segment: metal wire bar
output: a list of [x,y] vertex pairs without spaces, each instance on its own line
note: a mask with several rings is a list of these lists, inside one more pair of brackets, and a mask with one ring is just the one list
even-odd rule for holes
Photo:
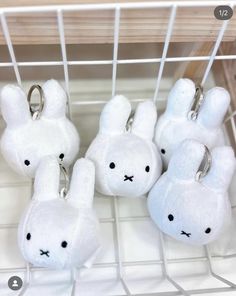
[[114,29],[114,41],[113,54],[113,58],[112,65],[113,63],[112,76],[112,97],[115,95],[116,89],[117,64],[118,51],[119,39],[120,18],[120,9],[118,6],[115,11]]
[[[231,287],[220,287],[216,288],[212,288],[196,289],[186,290],[187,293],[189,293],[189,295],[194,295],[201,294],[208,295],[208,293],[218,293],[231,292],[235,291],[235,289]],[[137,293],[130,295],[133,296],[169,296],[180,295],[182,294],[178,291],[167,291],[165,292],[149,292],[144,294],[142,293]],[[62,283],[61,282],[61,281],[53,281],[49,283],[43,283],[40,285],[54,286]],[[120,295],[115,294],[111,294],[114,296],[118,296]],[[125,295],[123,294],[119,296],[123,296]],[[224,295],[226,294],[221,294]]]
[[160,244],[163,261],[163,272],[166,279],[179,291],[182,295],[189,296],[190,294],[180,286],[177,282],[173,280],[169,274],[168,267],[168,263],[165,250],[164,237],[163,233],[160,231],[159,230]]
[[73,282],[72,287],[71,296],[77,295],[75,294],[76,290],[76,283],[78,282],[74,281]]
[[117,253],[118,265],[118,270],[119,278],[123,287],[124,291],[125,291],[126,295],[130,296],[132,295],[124,279],[122,261],[122,254],[120,242],[120,230],[119,221],[118,216],[119,218],[118,209],[118,204],[117,206],[118,201],[118,197],[115,196],[113,199],[114,214],[115,222],[114,227],[115,225],[115,240]]
[[[122,217],[116,218],[120,221],[118,222],[129,222],[146,221],[150,221],[150,216],[133,216],[131,217]],[[10,223],[6,224],[0,224],[0,229],[13,229],[18,227],[18,223]],[[99,221],[101,223],[113,223],[115,222],[115,218],[100,218]],[[235,206],[231,207],[234,208],[235,208]],[[223,257],[225,256],[221,256],[219,257]],[[235,255],[236,257],[236,252]]]
[[204,85],[211,69],[213,63],[219,47],[223,38],[225,30],[226,30],[229,20],[225,20],[222,25],[217,38],[215,44],[214,48],[213,48],[211,56],[206,69],[203,77],[201,83],[202,87]]
[[10,36],[8,27],[6,19],[4,13],[0,11],[0,15],[2,28],[3,32],[7,45],[10,56],[13,66],[17,82],[20,86],[22,84],[21,81],[20,72],[19,74],[18,66],[16,60],[14,51]]
[[70,98],[69,81],[68,65],[67,58],[66,48],[65,39],[64,30],[63,13],[61,9],[58,9],[57,14],[58,27],[60,39],[60,43],[62,56],[64,73],[65,85],[66,87],[67,97],[68,116],[71,120],[71,102]]
[[[163,260],[148,260],[144,261],[124,261],[122,262],[122,266],[127,267],[140,266],[144,266],[159,265],[163,264]],[[185,263],[204,262],[208,260],[208,258],[206,257],[188,257],[184,258],[168,259],[168,264]],[[95,263],[93,264],[93,268],[103,268],[118,267],[118,263],[116,262],[109,262],[105,263]],[[0,273],[8,273],[12,272],[13,273],[22,272],[26,270],[26,268],[24,267],[19,267],[17,268],[2,268],[0,269]],[[210,256],[215,260],[224,260],[236,257],[236,254],[232,254],[230,255],[221,255]],[[31,267],[31,272],[35,272],[44,270],[47,271],[51,271],[53,272],[54,270],[49,268]]]
[[[224,121],[225,124],[227,121],[231,120],[233,117],[235,117],[236,114],[236,111],[232,112],[231,110],[229,110],[231,114]],[[232,113],[231,112],[232,112]]]
[[205,249],[208,261],[208,264],[211,275],[217,279],[218,280],[231,287],[236,289],[236,284],[226,279],[221,276],[217,275],[213,270],[212,261],[209,248],[206,244]]
[[18,295],[19,296],[23,296],[29,287],[30,286],[31,276],[31,272],[29,263],[26,263],[26,279],[24,283],[24,285],[22,289]]
[[[112,83],[112,97],[115,95],[116,91],[117,71],[117,61],[118,53],[119,39],[120,19],[120,8],[116,7],[115,11],[114,28],[114,41],[113,52],[113,56]],[[123,278],[123,274],[122,261],[121,255],[120,236],[119,221],[118,216],[117,201],[117,197],[114,197],[114,206],[115,226],[116,240],[117,250],[118,268],[119,278],[126,294],[126,295],[131,296],[131,294],[126,283]]]
[[[190,295],[195,295],[202,294],[207,295],[211,293],[218,293],[231,292],[234,290],[231,288],[225,287],[227,288],[212,288],[200,289],[190,290],[186,290],[189,294]],[[143,293],[134,294],[131,296],[178,296],[182,294],[178,291],[169,291],[167,292],[159,292],[147,293],[143,294]],[[124,296],[122,295],[113,295],[116,296]],[[225,294],[220,294],[223,295],[225,296]]]
[[[117,220],[119,220],[119,222],[137,221],[143,221],[150,220],[150,217],[148,216],[136,216],[132,217],[121,217]],[[13,229],[18,227],[18,223],[11,223],[7,224],[0,224],[0,229]],[[99,221],[101,223],[113,223],[115,222],[115,218],[100,218]]]
[[[32,61],[30,62],[16,62],[16,65],[19,67],[44,66],[63,66],[63,61]],[[188,57],[166,57],[165,62],[171,63],[176,62],[204,61],[208,61],[211,57],[212,56],[190,56]],[[68,66],[89,65],[111,65],[113,64],[113,60],[87,60],[83,61],[67,61]],[[117,64],[140,64],[159,63],[161,62],[161,58],[151,58],[147,59],[123,59],[117,60]],[[236,59],[236,55],[222,55],[218,56],[215,56],[215,60],[234,60]],[[14,63],[8,62],[0,62],[0,67],[12,67]]]
[[[23,296],[28,289],[31,283],[31,268],[30,263],[29,263],[25,261],[26,267],[26,275],[23,288],[20,292],[18,296]],[[33,188],[34,184],[33,183],[33,179],[31,182],[31,192],[30,199],[33,195]]]
[[[118,7],[121,9],[132,9],[155,8],[164,8],[171,7],[174,3],[171,1],[150,2],[146,2],[118,3],[112,3],[90,4],[82,4],[60,5],[45,5],[39,6],[17,7],[2,7],[0,10],[6,13],[27,13],[48,12],[55,11],[55,7],[56,7],[65,11],[75,11],[106,10],[113,10]],[[214,7],[220,5],[229,5],[236,2],[235,0],[230,0],[232,1],[227,2],[223,0],[219,1],[215,1],[207,0],[202,2],[196,1],[178,1],[178,7]]]
[[236,113],[236,111],[233,112],[232,109],[231,105],[229,108],[229,112],[231,115],[227,118],[226,119],[224,122],[225,124],[229,119],[230,121],[230,122],[234,138],[234,142],[236,143],[236,128],[235,124],[234,117]]
[[29,284],[25,284],[22,289],[18,295],[19,296],[23,296],[29,287]]
[[159,89],[162,76],[166,59],[166,57],[168,50],[171,37],[176,14],[177,6],[175,5],[174,4],[171,10],[168,26],[167,32],[163,49],[163,51],[160,64],[160,68],[159,68],[157,80],[156,85],[153,101],[156,103]]
[[76,293],[77,279],[77,272],[76,268],[73,268],[71,271],[72,288],[71,292],[71,296],[77,295],[74,293]]

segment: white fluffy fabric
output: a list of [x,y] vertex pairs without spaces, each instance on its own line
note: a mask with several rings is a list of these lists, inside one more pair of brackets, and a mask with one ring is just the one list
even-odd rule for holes
[[32,120],[26,95],[19,86],[11,85],[7,85],[2,89],[0,103],[2,115],[6,123],[6,127],[1,139],[1,150],[5,159],[13,169],[24,176],[33,177],[40,161],[44,157],[48,155],[54,155],[66,168],[74,161],[79,149],[79,136],[75,127],[72,123],[66,116],[66,104],[67,100],[65,91],[57,81],[53,80],[49,80],[42,87],[44,95],[45,103],[40,119]]
[[98,221],[92,208],[94,192],[95,174],[95,168],[91,161],[84,159],[79,159],[76,163],[74,167],[69,191],[65,199],[59,196],[60,169],[57,159],[47,156],[40,164],[36,172],[33,198],[21,219],[18,230],[18,241],[19,247],[25,260],[36,266],[53,268],[57,269],[64,268],[80,267],[84,265],[89,266],[92,262],[100,247],[100,242],[98,226]]
[[186,139],[194,139],[204,144],[208,147],[211,148],[224,145],[224,139],[222,129],[222,123],[230,103],[230,97],[228,92],[224,88],[218,87],[214,87],[205,94],[204,99],[197,118],[195,121],[189,119],[188,115],[191,109],[193,103],[195,92],[195,85],[190,79],[180,79],[175,84],[171,90],[168,97],[167,106],[165,112],[161,115],[156,127],[155,136],[155,141],[161,154],[165,168],[167,167],[172,154],[182,141]]
[[161,230],[171,236],[186,243],[200,245],[206,244],[216,239],[229,223],[231,216],[231,208],[227,191],[235,169],[235,160],[234,153],[231,147],[224,146],[220,147],[216,147],[211,151],[212,159],[211,168],[205,177],[200,181],[195,181],[196,174],[204,157],[205,150],[204,145],[194,140],[185,140],[176,150],[171,158],[167,172],[162,175],[150,192],[148,198],[148,207],[151,217]]
[[154,129],[156,123],[157,115],[156,108],[152,101],[146,101],[139,104],[135,113],[134,119],[130,130],[126,130],[126,124],[131,112],[131,103],[123,96],[114,96],[105,106],[101,114],[100,121],[99,131],[96,137],[91,144],[85,156],[94,162],[96,170],[96,187],[97,191],[103,194],[111,196],[138,197],[147,193],[160,175],[162,170],[162,165],[161,158],[153,141]]

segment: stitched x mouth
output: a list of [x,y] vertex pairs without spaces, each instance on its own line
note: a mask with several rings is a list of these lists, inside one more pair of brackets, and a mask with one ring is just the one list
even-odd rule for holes
[[185,231],[181,231],[181,235],[187,235],[185,236],[190,237],[191,233],[186,233]]
[[130,180],[129,181],[133,182],[133,180],[134,176],[130,176],[130,177],[126,175],[125,174],[124,178],[125,176],[124,181]]
[[45,256],[50,257],[49,255],[49,251],[43,251],[41,248],[40,251],[40,255],[47,255]]

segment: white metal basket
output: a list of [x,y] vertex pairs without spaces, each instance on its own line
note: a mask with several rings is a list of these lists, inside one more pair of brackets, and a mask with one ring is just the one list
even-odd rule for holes
[[[213,7],[226,3],[222,1],[185,1],[161,2],[154,2],[68,5],[46,6],[16,7],[0,8],[0,15],[2,30],[10,56],[10,61],[0,61],[0,69],[14,69],[16,82],[26,88],[31,83],[21,78],[21,68],[54,67],[63,67],[65,87],[68,94],[69,115],[79,127],[82,126],[82,133],[89,133],[89,129],[94,129],[95,135],[98,115],[103,103],[117,92],[117,66],[122,65],[145,64],[159,64],[159,70],[155,79],[155,89],[151,96],[160,107],[164,105],[167,93],[171,86],[171,80],[163,79],[163,71],[166,64],[177,62],[207,62],[201,82],[206,88],[215,84],[210,72],[215,60],[236,60],[236,54],[230,55],[216,55],[230,20],[223,21],[210,55],[169,57],[167,53],[175,23],[176,11],[181,7],[191,7],[196,9],[200,7]],[[214,244],[204,247],[191,247],[175,241],[159,232],[150,219],[147,212],[145,198],[134,200],[119,198],[109,198],[96,194],[95,205],[101,224],[104,248],[97,260],[92,268],[78,271],[58,271],[32,267],[24,262],[17,247],[16,238],[16,231],[19,218],[31,195],[31,181],[13,174],[1,157],[0,176],[0,295],[28,295],[33,296],[42,295],[78,295],[82,296],[129,295],[145,296],[152,295],[189,295],[200,294],[204,295],[220,293],[224,295],[236,295],[236,233],[235,212],[231,228]],[[113,59],[97,60],[92,57],[88,60],[68,60],[63,14],[69,11],[95,11],[99,14],[103,10],[114,10],[114,26]],[[141,11],[148,8],[169,8],[169,19],[162,54],[160,58],[124,59],[118,59],[120,23],[120,16],[123,10],[136,9]],[[12,14],[30,16],[40,13],[52,12],[56,14],[61,53],[61,61],[17,61],[8,24],[8,16]],[[111,92],[105,100],[75,99],[73,92],[76,82],[72,82],[69,77],[69,67],[78,66],[100,66],[109,64],[112,68],[111,85]],[[17,292],[10,290],[7,285],[8,278],[13,275],[19,275],[24,281],[23,288]],[[230,120],[234,141],[236,141],[236,128],[233,115]],[[76,108],[81,108],[79,112],[80,120],[75,119],[73,115]],[[234,213],[234,183],[230,191]],[[95,108],[96,118],[89,113],[91,107]],[[106,81],[96,90],[107,89]],[[82,91],[90,91],[88,82],[85,87]],[[139,85],[133,81],[134,86],[139,92]],[[236,2],[232,0],[229,4],[232,8]],[[82,143],[82,153],[87,149]],[[140,97],[133,103],[147,98]],[[225,130],[226,140],[228,140],[227,128]],[[1,120],[0,129],[4,128]]]

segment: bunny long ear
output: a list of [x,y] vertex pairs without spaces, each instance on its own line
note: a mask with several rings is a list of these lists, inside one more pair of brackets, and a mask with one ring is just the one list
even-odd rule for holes
[[172,177],[177,178],[181,180],[195,179],[196,173],[197,173],[201,163],[204,159],[205,149],[204,145],[194,140],[187,139],[189,140],[184,140],[179,146],[174,153],[169,163],[169,165],[167,173]]
[[56,158],[52,156],[45,156],[41,161],[36,171],[35,179],[34,184],[34,195],[36,200],[44,201],[53,199],[58,197],[59,193],[60,172],[60,168],[58,162]]
[[84,158],[80,158],[75,164],[73,170],[72,178],[70,186],[70,189],[68,193],[68,202],[72,205],[77,208],[91,208],[93,203],[94,192],[95,180],[95,169],[94,164],[89,160]]
[[191,108],[195,94],[195,86],[193,82],[191,80],[187,79],[179,79],[175,84],[168,95],[167,106],[165,113],[173,116],[180,117],[186,117]]
[[42,116],[49,118],[59,118],[64,117],[66,113],[66,109],[67,97],[66,93],[62,86],[55,80],[51,79],[46,82],[42,87],[44,94],[45,99],[44,106],[42,114]]
[[107,103],[102,111],[100,119],[100,127],[99,131],[102,133],[109,134],[120,134],[124,132],[125,130],[127,121],[131,112],[131,105],[127,98],[121,95],[118,95],[113,98]]
[[1,109],[2,114],[7,126],[14,128],[27,123],[27,122],[31,120],[31,115],[29,109],[29,107],[26,96],[22,89],[18,86],[12,85],[6,85],[1,91],[1,97],[0,101]]
[[227,190],[229,186],[235,170],[235,159],[234,152],[232,148],[228,146],[220,146],[222,147],[217,147],[212,150],[212,162],[210,170],[207,175],[203,178],[202,183],[214,189],[222,191],[227,191]]
[[157,118],[157,113],[155,105],[151,100],[149,100],[139,104],[135,113],[134,120],[132,126],[132,132],[140,137],[152,140],[154,134],[154,130]]
[[198,116],[198,122],[205,126],[205,127],[212,128],[219,128],[222,123],[230,103],[230,96],[228,92],[224,88],[218,87],[214,87],[206,93],[206,95]]

